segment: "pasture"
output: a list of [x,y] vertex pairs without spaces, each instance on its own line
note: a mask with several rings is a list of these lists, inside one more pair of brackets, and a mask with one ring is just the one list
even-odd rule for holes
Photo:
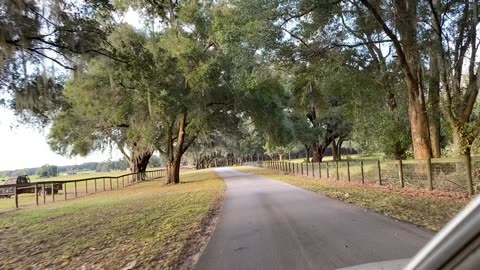
[[[44,204],[52,202],[53,200],[58,201],[72,199],[95,193],[98,191],[104,191],[115,190],[123,187],[126,183],[121,180],[117,181],[116,179],[108,179],[108,177],[115,177],[131,173],[128,171],[117,171],[105,172],[84,171],[75,175],[63,175],[55,177],[43,178],[38,178],[38,175],[29,176],[32,183],[39,183],[40,185],[45,182],[58,181],[69,181],[80,180],[88,178],[99,178],[96,180],[80,181],[77,183],[70,182],[63,186],[63,190],[56,194],[54,199],[51,195],[42,195],[39,196],[39,204]],[[28,194],[19,194],[19,207],[28,207],[36,204],[36,198],[35,194],[30,193]],[[13,198],[0,198],[0,212],[15,209],[15,202]],[[159,168],[149,168],[148,171],[161,169]],[[125,179],[123,180],[127,181],[129,180]]]
[[164,185],[163,181],[146,181],[123,189],[99,193],[74,200],[26,208],[19,210],[0,213],[0,269],[44,269],[48,268],[63,269],[120,269],[127,267],[167,269],[172,268],[177,269],[179,261],[190,253],[186,245],[203,234],[205,220],[219,209],[225,188],[223,181],[211,170],[182,172],[182,184],[176,185]]

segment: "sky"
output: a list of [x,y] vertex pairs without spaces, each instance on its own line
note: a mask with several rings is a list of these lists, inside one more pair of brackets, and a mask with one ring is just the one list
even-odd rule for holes
[[83,157],[69,158],[61,156],[51,151],[47,142],[46,138],[48,134],[49,127],[43,130],[39,130],[25,125],[19,125],[13,112],[5,108],[0,108],[0,171],[7,170],[11,170],[25,168],[38,167],[46,164],[57,165],[71,165],[80,164],[86,162],[95,162],[118,159],[123,157],[117,149],[109,150],[102,152],[95,152],[84,158]]
[[[47,164],[54,165],[71,165],[80,164],[86,162],[99,162],[109,160],[116,160],[123,157],[118,149],[109,150],[102,152],[95,152],[86,157],[80,157],[66,158],[51,151],[47,142],[47,138],[49,131],[49,127],[42,130],[19,124],[13,112],[3,107],[0,107],[0,171],[37,167]],[[138,12],[129,9],[125,16],[119,19],[122,21],[130,24],[137,28],[141,28],[144,24]]]

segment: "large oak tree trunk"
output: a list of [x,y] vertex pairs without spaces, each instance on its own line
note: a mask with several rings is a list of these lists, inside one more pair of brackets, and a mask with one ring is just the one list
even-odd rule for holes
[[453,141],[454,141],[455,153],[459,156],[470,156],[471,154],[471,148],[476,136],[471,133],[467,130],[468,123],[464,121],[458,121],[454,124]]
[[[441,42],[438,35],[440,29],[436,29],[435,25],[437,25],[437,20],[433,14],[431,20],[435,30],[432,35],[431,39],[432,43],[430,51],[430,59],[429,64],[430,72],[429,81],[428,104],[431,143],[432,151],[432,157],[437,158],[441,157],[440,134],[441,127],[440,110],[440,69],[439,69],[441,57]],[[439,0],[433,0],[433,3],[437,9],[439,5]]]
[[415,159],[428,159],[432,157],[432,153],[431,146],[428,117],[425,104],[425,100],[422,85],[422,70],[420,67],[420,59],[417,38],[417,12],[418,0],[395,0],[394,3],[398,13],[396,19],[396,23],[401,39],[402,45],[399,49],[402,54],[401,61],[401,66],[404,73],[408,92],[408,100],[409,118],[411,126],[412,141]]
[[[424,103],[419,100],[415,98],[409,98],[409,117],[411,125],[411,131],[414,154],[415,159],[428,159],[432,157],[432,154],[430,140],[428,116],[427,115]],[[410,87],[415,88],[414,84],[409,86]]]
[[338,153],[337,149],[338,150],[336,146],[335,140],[333,141],[332,141],[331,145],[332,153],[332,157],[334,161],[337,161],[338,159]]
[[322,158],[322,153],[321,155],[320,150],[317,143],[314,143],[313,146],[313,155],[312,162],[321,162]]
[[[178,132],[175,147],[173,144],[172,135],[172,131],[168,131],[167,141],[168,147],[166,160],[167,161],[166,184],[176,184],[180,182],[180,178],[179,174],[182,156],[188,148],[194,141],[196,137],[194,136],[190,137],[186,143],[185,139],[186,135],[187,119],[187,113],[183,113],[178,124]],[[173,127],[173,125],[170,126]]]
[[178,184],[180,181],[179,170],[180,172],[180,166],[181,160],[176,160],[176,159],[172,161],[168,161],[166,165],[166,184]]
[[310,151],[311,146],[307,145],[303,145],[305,146],[306,156],[305,156],[307,164],[309,161],[310,163],[309,149]]
[[[341,148],[344,141],[342,140],[344,139],[339,139],[336,144],[337,154],[336,159],[334,160],[340,161],[342,160],[341,153]],[[335,144],[335,141],[334,142]]]
[[326,149],[327,148],[322,145],[314,144],[313,152],[314,152],[313,162],[322,162],[324,155],[324,153]]
[[148,152],[141,155],[137,155],[134,157],[129,161],[130,167],[131,172],[133,173],[137,173],[137,174],[134,178],[135,181],[140,181],[145,180],[145,175],[148,163],[153,153],[152,152]]
[[430,127],[430,136],[431,140],[432,154],[434,158],[438,158],[441,156],[440,137],[440,130],[441,126],[440,117],[440,94],[439,96],[440,88],[440,76],[438,68],[437,57],[432,55],[429,62],[431,62],[430,67],[429,95],[429,101],[428,99],[430,117],[429,121]]
[[427,159],[432,157],[428,117],[425,104],[422,81],[423,77],[420,65],[419,45],[417,39],[417,30],[418,18],[417,16],[419,0],[394,0],[393,3],[395,7],[395,25],[399,35],[392,31],[376,8],[367,0],[360,0],[363,4],[371,12],[386,34],[392,41],[397,53],[401,68],[404,74],[407,87],[408,97],[409,118],[411,126],[411,132],[415,159]]

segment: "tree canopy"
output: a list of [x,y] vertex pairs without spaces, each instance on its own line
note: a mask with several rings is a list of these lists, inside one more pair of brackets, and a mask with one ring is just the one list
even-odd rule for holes
[[[377,2],[368,0],[337,1],[285,0],[265,2],[253,0],[205,1],[89,1],[75,3],[57,1],[46,7],[34,1],[7,1],[0,4],[2,88],[12,92],[12,107],[52,125],[49,142],[53,150],[66,155],[85,155],[93,151],[113,147],[120,149],[134,171],[144,172],[154,151],[159,151],[166,163],[168,183],[178,183],[181,160],[189,159],[198,168],[210,167],[213,162],[223,162],[285,158],[287,154],[300,153],[309,161],[321,162],[326,152],[331,152],[335,160],[341,160],[342,146],[346,141],[353,142],[361,153],[382,153],[389,158],[402,159],[411,157],[423,159],[448,155],[469,155],[475,151],[480,130],[478,111],[478,43],[479,6],[476,1],[456,0],[448,1],[390,0]],[[127,10],[138,14],[144,24],[135,27],[119,19]],[[58,69],[64,69],[60,74],[44,67],[46,62]]]

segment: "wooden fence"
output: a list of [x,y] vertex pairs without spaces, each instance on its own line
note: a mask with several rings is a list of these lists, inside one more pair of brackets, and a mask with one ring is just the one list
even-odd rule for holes
[[137,182],[159,178],[165,176],[165,169],[149,171],[142,173],[131,173],[118,176],[102,176],[73,180],[36,182],[24,184],[0,185],[0,195],[14,197],[14,201],[11,207],[17,208],[26,206],[43,204],[60,201],[64,201],[100,192],[122,189]]
[[436,189],[448,191],[465,192],[471,195],[475,194],[480,186],[480,157],[467,157],[463,158],[436,158],[425,160],[390,160],[382,161],[378,160],[325,162],[317,163],[294,163],[287,161],[265,161],[257,163],[261,167],[284,171],[282,172],[328,179],[351,181],[355,181],[363,183],[375,183],[381,185],[389,185],[402,187],[425,188],[431,190]]

